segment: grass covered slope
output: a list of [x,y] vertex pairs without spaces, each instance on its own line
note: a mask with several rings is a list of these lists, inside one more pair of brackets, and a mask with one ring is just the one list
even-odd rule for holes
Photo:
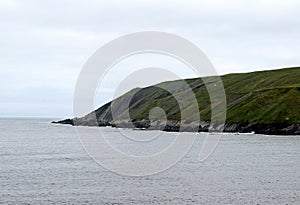
[[[288,134],[298,132],[300,121],[300,68],[287,68],[283,69],[246,73],[228,74],[221,77],[224,85],[227,101],[227,116],[226,123],[228,126],[226,131],[249,131],[253,130],[258,132],[266,126],[270,130],[275,129],[274,133],[282,134],[276,129],[292,129]],[[97,125],[120,125],[120,122],[128,121],[141,122],[137,127],[147,127],[148,118],[150,110],[155,107],[160,107],[165,111],[168,121],[176,122],[181,120],[179,105],[173,95],[163,89],[159,88],[159,86],[171,88],[176,88],[176,95],[183,96],[187,93],[185,89],[180,89],[183,80],[164,82],[155,86],[151,86],[144,88],[137,88],[110,102],[84,117],[76,119],[76,124],[85,125],[92,125],[92,119],[95,113],[97,117]],[[210,120],[211,113],[210,98],[202,78],[185,79],[193,91],[198,102],[201,121],[206,122]],[[128,106],[123,104],[134,91],[135,93],[129,104],[130,119],[124,114]],[[113,118],[111,114],[111,103],[113,103],[117,109]],[[185,112],[190,112],[191,120],[195,114],[187,106]],[[206,77],[207,80],[214,84],[214,77]],[[271,131],[261,131],[261,133],[267,133]],[[191,100],[187,98],[187,103]],[[198,130],[206,130],[200,128]]]
[[[269,124],[270,123],[286,123],[291,124],[296,123],[300,123],[300,68],[287,68],[278,70],[253,72],[252,73],[230,74],[221,76],[224,86],[227,99],[227,123],[233,123],[248,122]],[[150,110],[156,106],[163,108],[167,114],[169,120],[180,120],[180,110],[176,101],[170,93],[156,87],[150,86],[139,91],[132,100],[130,111],[132,119],[147,119]],[[201,119],[205,121],[210,120],[210,99],[205,86],[201,78],[186,80],[194,92],[199,105],[200,115]],[[165,82],[170,86],[177,87],[178,80],[170,82]]]
[[[231,123],[244,122],[268,124],[273,123],[282,123],[291,124],[300,123],[300,68],[287,68],[285,69],[257,72],[242,74],[231,74],[223,76],[222,79],[224,84],[228,102],[227,122]],[[234,103],[235,95],[239,95],[240,100],[238,103]]]

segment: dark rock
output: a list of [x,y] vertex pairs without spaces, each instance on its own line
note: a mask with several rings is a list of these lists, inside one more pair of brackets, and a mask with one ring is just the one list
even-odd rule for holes
[[54,121],[50,123],[61,124],[68,124],[74,126],[74,122],[73,119],[64,119],[66,120]]
[[[64,124],[68,124],[78,126],[78,125],[85,126],[108,126],[122,128],[142,129],[151,130],[160,130],[172,132],[177,132],[181,131],[188,132],[206,132],[211,131],[226,132],[249,133],[253,132],[257,134],[280,135],[300,135],[300,124],[287,125],[278,123],[270,124],[248,123],[229,123],[225,124],[224,129],[220,130],[221,125],[217,124],[211,125],[210,122],[204,121],[197,123],[190,122],[188,123],[177,121],[159,121],[151,122],[148,120],[129,120],[107,121],[96,121],[92,119],[86,121],[79,118],[75,118],[73,119],[67,119],[59,121],[55,121],[51,123]],[[198,123],[200,128],[195,127]]]

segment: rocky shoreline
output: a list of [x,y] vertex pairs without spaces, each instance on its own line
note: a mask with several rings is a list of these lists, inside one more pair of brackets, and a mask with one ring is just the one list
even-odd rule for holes
[[178,121],[159,121],[151,122],[148,120],[130,120],[108,121],[104,121],[96,122],[92,120],[88,121],[85,121],[79,118],[72,119],[67,119],[59,121],[54,121],[51,123],[64,124],[68,124],[74,126],[101,126],[99,127],[108,126],[120,128],[127,128],[149,130],[160,130],[172,132],[177,132],[181,131],[188,132],[207,132],[212,130],[215,131],[238,133],[253,133],[257,134],[278,135],[300,135],[300,124],[294,124],[290,125],[278,123],[269,124],[249,123],[226,123],[223,130],[219,124],[212,125],[209,121],[203,121],[199,122],[199,127],[197,130],[197,123],[190,122],[186,123]]

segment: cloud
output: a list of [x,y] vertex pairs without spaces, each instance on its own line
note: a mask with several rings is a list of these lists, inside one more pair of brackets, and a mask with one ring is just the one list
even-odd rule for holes
[[[138,31],[153,30],[170,32],[188,39],[202,49],[212,61],[220,74],[232,72],[244,72],[261,69],[299,65],[300,53],[300,16],[299,12],[300,2],[295,0],[255,0],[251,1],[233,0],[206,0],[202,1],[192,0],[183,1],[175,0],[167,0],[163,1],[155,0],[113,0],[109,1],[99,0],[46,0],[42,1],[32,0],[23,1],[19,0],[1,0],[0,5],[0,23],[1,27],[0,38],[0,80],[1,84],[0,91],[7,94],[0,95],[1,101],[5,101],[5,106],[0,104],[0,110],[6,109],[5,115],[15,115],[14,108],[18,93],[26,91],[27,96],[43,96],[43,91],[37,88],[47,88],[62,91],[67,97],[59,102],[55,100],[56,92],[49,92],[53,97],[48,98],[43,104],[33,97],[27,101],[26,113],[37,113],[34,106],[29,106],[30,102],[35,105],[39,104],[54,108],[46,110],[39,109],[38,114],[46,116],[58,113],[58,103],[63,107],[72,107],[71,99],[78,74],[86,61],[100,46],[122,35]],[[70,112],[59,109],[62,115],[69,115]],[[100,102],[109,100],[108,94]],[[20,104],[25,96],[19,95]],[[107,85],[106,90],[112,90]]]

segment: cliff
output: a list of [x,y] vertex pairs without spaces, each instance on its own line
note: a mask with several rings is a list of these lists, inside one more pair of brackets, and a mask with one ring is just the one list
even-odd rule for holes
[[[247,73],[237,73],[220,76],[223,82],[225,90],[227,102],[227,116],[224,132],[252,132],[266,134],[300,134],[300,69],[299,67],[274,70],[262,71]],[[59,121],[54,123],[59,123],[75,125],[98,126],[130,127],[132,122],[135,128],[160,129],[167,131],[178,131],[180,126],[184,126],[184,122],[180,123],[181,116],[179,107],[174,97],[170,93],[158,87],[162,85],[170,87],[179,87],[183,80],[159,83],[158,86],[151,86],[143,88],[136,88],[93,111],[85,116],[77,118]],[[192,79],[185,79],[194,93],[199,105],[200,115],[201,121],[200,122],[199,131],[207,131],[210,125],[211,109],[211,102],[205,84],[201,78],[196,78]],[[165,127],[164,121],[159,119],[153,120],[149,119],[149,111],[155,107],[160,107],[165,111],[167,119]],[[129,104],[129,108],[123,103],[132,92],[135,93]],[[111,108],[112,102],[118,109],[112,118]],[[130,119],[122,116],[126,109],[129,109]],[[179,95],[187,92],[184,90],[178,90]],[[93,121],[95,115],[98,122]],[[204,77],[208,80],[214,77]],[[186,131],[190,131],[187,127]]]

